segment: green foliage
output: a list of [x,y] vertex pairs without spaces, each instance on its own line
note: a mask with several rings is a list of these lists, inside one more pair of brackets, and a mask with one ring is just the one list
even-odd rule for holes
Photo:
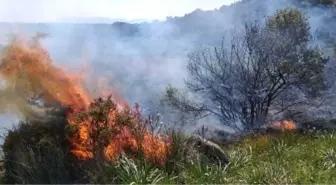
[[266,26],[274,32],[281,34],[281,36],[288,37],[289,37],[294,40],[291,42],[295,42],[295,44],[303,43],[307,43],[311,37],[310,32],[310,28],[308,19],[297,9],[293,8],[283,8],[285,9],[280,9],[273,15],[268,18],[266,22]]
[[178,174],[168,174],[165,169],[159,169],[152,166],[146,165],[138,161],[125,158],[121,158],[118,164],[105,165],[106,169],[96,174],[102,175],[98,178],[111,178],[110,181],[100,181],[97,179],[91,183],[143,183],[174,184],[178,183],[195,184],[222,184],[226,183],[263,184],[267,184],[271,183],[278,184],[298,184],[303,183],[326,184],[335,182],[334,170],[336,170],[336,150],[334,149],[336,145],[336,137],[335,133],[313,133],[309,135],[303,135],[292,132],[285,132],[281,134],[272,136],[270,135],[254,137],[248,137],[238,143],[226,146],[229,151],[230,159],[229,165],[225,167],[218,166],[199,160],[191,164],[179,165],[175,168],[179,168]]
[[156,184],[163,179],[164,175],[162,171],[155,167],[147,164],[142,161],[130,159],[125,156],[121,156],[119,160],[115,162],[105,162],[98,165],[98,167],[94,171],[88,172],[90,179],[90,183],[99,184],[112,184],[110,183],[117,184]]
[[329,59],[324,58],[323,59],[322,54],[319,50],[315,49],[316,50],[310,50],[304,53],[304,59],[302,63],[298,63],[298,65],[294,66],[295,68],[300,69],[297,73],[298,77],[298,84],[304,87],[310,96],[315,97],[320,96],[323,91],[327,89],[324,73],[325,64],[327,63]]
[[[187,141],[187,137],[185,136],[181,133],[174,130],[173,130],[168,133],[171,138],[171,142],[170,153],[168,157],[167,155],[167,160],[165,164],[164,168],[167,173],[171,175],[177,175],[179,174],[181,169],[184,168],[188,161],[187,160],[187,151],[189,147]],[[196,158],[192,159],[195,160],[195,159]]]
[[109,122],[109,113],[112,111],[116,111],[117,109],[117,107],[115,103],[111,100],[111,96],[105,100],[101,98],[98,98],[94,100],[95,101],[91,103],[89,108],[89,112],[87,112],[87,116],[89,116],[93,118],[93,121],[91,122],[99,123],[97,122],[102,122],[106,124]]
[[64,123],[60,122],[51,122],[48,124],[28,121],[26,122],[22,122],[13,130],[9,131],[2,147],[4,154],[4,164],[5,172],[3,181],[7,184],[20,183],[28,183],[32,184],[37,183],[67,183],[72,181],[71,170],[71,160],[68,155],[69,145],[65,139],[64,130]]
[[119,174],[117,175],[119,183],[126,184],[133,184],[131,183],[140,184],[157,184],[164,177],[164,173],[157,168],[154,167],[146,164],[147,163],[142,163],[138,164],[133,160],[129,159],[126,157],[122,157],[118,162],[116,166],[116,170]]
[[233,148],[230,153],[230,156],[233,161],[228,168],[228,172],[229,176],[227,178],[229,182],[249,183],[272,183],[276,184],[283,183],[293,184],[302,183],[331,183],[336,180],[333,172],[336,168],[336,163],[332,162],[336,156],[333,149],[336,143],[335,133],[322,133],[324,132],[307,135],[301,135],[294,133],[284,133],[278,136],[267,136],[247,139],[235,147],[239,147],[238,151]]
[[[272,16],[268,18],[266,25],[271,31],[273,33],[280,36],[279,40],[284,39],[283,42],[290,42],[286,44],[294,51],[287,52],[289,53],[281,57],[284,59],[279,68],[284,76],[294,76],[296,79],[295,86],[304,87],[304,90],[309,93],[312,97],[316,97],[320,95],[327,87],[325,81],[324,72],[325,64],[328,62],[329,58],[324,58],[322,53],[319,49],[315,48],[311,48],[307,46],[311,40],[310,28],[308,19],[298,9],[292,8],[287,8],[283,9],[280,9]],[[300,48],[308,48],[303,50],[301,49],[299,50],[294,47],[296,46]],[[302,54],[303,58],[297,58]]]
[[188,184],[217,184],[220,182],[225,182],[226,178],[226,173],[225,169],[221,168],[222,167],[199,162],[199,163],[196,164],[186,169],[183,175],[185,179],[183,180]]

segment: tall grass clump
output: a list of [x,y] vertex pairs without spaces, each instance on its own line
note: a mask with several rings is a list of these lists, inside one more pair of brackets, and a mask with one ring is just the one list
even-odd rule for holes
[[90,183],[101,184],[108,184],[112,183],[117,184],[158,184],[161,180],[165,178],[166,174],[162,170],[155,166],[147,163],[143,161],[135,160],[123,155],[117,161],[111,162],[105,161],[98,165],[100,166],[91,171],[87,172],[90,178]]
[[73,179],[71,169],[72,168],[68,154],[68,145],[65,139],[64,132],[64,125],[61,121],[51,122],[48,124],[38,122],[28,121],[26,122],[22,122],[12,130],[9,131],[4,141],[2,148],[4,155],[4,168],[5,170],[3,180],[5,184],[24,183],[28,183],[32,184],[37,183],[65,183],[72,182]]

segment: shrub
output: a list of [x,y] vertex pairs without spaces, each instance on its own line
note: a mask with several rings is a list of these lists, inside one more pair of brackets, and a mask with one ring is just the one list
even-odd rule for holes
[[181,133],[174,130],[171,130],[166,133],[170,136],[171,140],[170,152],[168,156],[164,167],[166,172],[171,175],[175,175],[179,173],[182,169],[186,167],[186,164],[188,160],[187,158],[191,156],[187,156],[187,154],[189,147],[187,142],[187,138]]
[[32,184],[37,183],[67,183],[72,182],[74,176],[71,163],[72,159],[68,153],[69,145],[65,139],[64,131],[65,121],[59,120],[53,120],[53,121],[46,123],[28,121],[22,122],[12,130],[9,131],[5,139],[2,147],[4,154],[4,166],[5,170],[3,182],[7,184],[22,183],[28,183]]

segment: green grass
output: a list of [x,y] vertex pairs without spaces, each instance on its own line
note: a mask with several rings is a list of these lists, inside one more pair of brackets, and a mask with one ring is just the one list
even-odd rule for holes
[[128,183],[145,184],[149,183],[154,184],[174,184],[178,183],[197,184],[241,183],[256,184],[301,184],[305,183],[328,184],[336,183],[336,133],[319,133],[307,135],[301,135],[293,133],[284,133],[277,136],[266,136],[244,139],[242,142],[228,146],[224,146],[229,154],[231,161],[227,166],[217,166],[201,161],[181,167],[179,173],[169,175],[165,170],[148,165],[125,158],[121,159],[118,165],[109,165],[105,166],[108,170],[102,170],[106,173],[98,173],[102,176],[115,178],[108,181],[92,181],[95,183]]
[[[228,153],[230,157],[230,164],[221,166],[211,164],[202,158],[192,157],[192,161],[184,160],[180,151],[186,148],[185,143],[183,138],[174,133],[175,143],[173,155],[164,167],[151,165],[140,159],[132,159],[122,156],[119,160],[111,162],[96,162],[87,169],[85,178],[90,181],[87,183],[116,184],[202,184],[240,183],[257,184],[303,184],[307,183],[312,184],[332,184],[336,182],[336,133],[331,133],[322,132],[310,134],[284,133],[276,135],[270,135],[246,138],[238,143],[222,146]],[[29,182],[49,183],[66,182],[59,179],[53,179],[55,175],[64,175],[64,171],[52,172],[53,176],[41,176],[36,169],[35,174],[31,174],[32,180],[28,177],[24,182],[31,183]],[[36,177],[44,177],[39,181]]]
[[335,133],[323,133],[308,135],[305,136],[292,133],[285,133],[278,136],[265,136],[253,139],[248,139],[241,143],[229,149],[229,154],[231,158],[231,163],[226,170],[226,180],[223,182],[238,183],[270,183],[279,184],[316,183],[321,184],[336,183],[336,178],[335,174],[336,168],[336,137]]

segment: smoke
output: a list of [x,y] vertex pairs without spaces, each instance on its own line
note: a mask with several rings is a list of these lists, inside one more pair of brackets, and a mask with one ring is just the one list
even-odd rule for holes
[[71,105],[81,110],[82,109],[86,108],[90,101],[86,93],[81,87],[79,77],[67,74],[60,68],[54,66],[47,52],[39,45],[39,37],[33,37],[33,39],[28,41],[22,40],[19,38],[15,38],[3,48],[2,57],[0,68],[0,72],[3,82],[3,86],[0,90],[0,113],[5,113],[9,111],[25,118],[42,121],[46,121],[52,117],[54,117],[54,114],[45,114],[51,110],[62,113],[64,105]]
[[[44,47],[48,49],[54,62],[59,66],[66,66],[70,71],[79,72],[83,63],[87,63],[89,67],[87,75],[94,74],[106,78],[108,85],[118,90],[121,96],[131,104],[138,103],[148,108],[151,104],[152,109],[158,109],[160,96],[165,87],[170,84],[182,88],[186,76],[185,67],[187,61],[186,54],[193,49],[205,44],[210,45],[217,42],[223,35],[228,34],[231,30],[247,21],[261,20],[266,16],[273,14],[277,9],[297,5],[296,0],[247,0],[228,6],[224,6],[212,11],[195,11],[182,17],[171,17],[164,21],[156,21],[151,23],[131,24],[124,23],[104,24],[63,24],[59,23],[47,24],[17,24],[1,23],[1,40],[7,38],[6,34],[15,32],[20,34],[33,35],[39,31],[48,35],[42,42]],[[319,29],[321,34],[331,33],[336,27],[336,21],[328,21],[335,15],[323,7],[306,8],[300,5],[301,10],[309,17],[312,31]],[[0,104],[5,104],[16,95],[9,91],[3,91]],[[87,84],[89,88],[96,85],[94,81]],[[317,40],[321,45],[325,40]],[[17,103],[21,104],[21,100],[16,99]],[[29,106],[25,104],[22,108]]]
[[51,119],[55,118],[56,117],[52,114],[47,114],[48,110],[47,108],[41,106],[35,105],[37,104],[27,102],[26,97],[21,96],[19,92],[14,90],[14,91],[9,88],[5,88],[0,91],[0,114],[3,115],[7,113],[11,113],[12,115],[17,116],[17,118],[22,120],[28,118],[31,120],[34,120],[46,122]]

